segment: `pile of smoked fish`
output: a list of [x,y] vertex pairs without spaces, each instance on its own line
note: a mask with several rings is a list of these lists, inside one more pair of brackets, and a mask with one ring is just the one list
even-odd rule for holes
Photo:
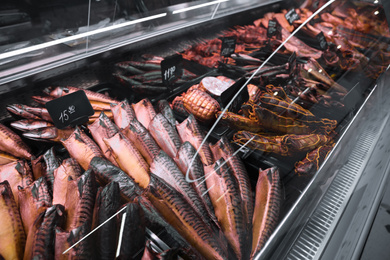
[[[84,125],[57,130],[44,104],[47,102],[79,90],[77,87],[47,87],[44,95],[31,98],[41,106],[18,104],[7,105],[8,111],[18,119],[6,125],[0,123],[0,259],[115,259],[252,259],[264,246],[278,224],[283,199],[280,168],[276,165],[263,169],[257,166],[254,173],[248,171],[236,148],[245,146],[253,150],[283,158],[299,158],[294,165],[294,175],[305,176],[315,173],[333,147],[337,132],[338,120],[314,114],[310,109],[315,105],[323,110],[336,111],[343,108],[343,99],[349,90],[335,81],[336,71],[363,70],[368,77],[376,78],[386,67],[389,54],[385,43],[372,45],[372,39],[378,40],[377,35],[390,36],[385,21],[370,17],[377,7],[373,5],[362,7],[346,2],[332,7],[302,28],[307,40],[323,31],[328,47],[322,50],[311,47],[298,37],[292,37],[278,53],[279,59],[264,66],[253,76],[268,55],[313,13],[314,2],[308,0],[301,8],[293,10],[300,16],[291,25],[285,17],[287,11],[266,14],[252,25],[242,26],[223,32],[221,36],[237,38],[236,53],[227,59],[220,56],[221,39],[214,39],[192,46],[180,54],[185,58],[209,67],[220,66],[251,81],[241,88],[248,96],[236,111],[229,109],[229,105],[220,102],[223,93],[238,82],[237,77],[221,76],[205,76],[174,97],[152,102],[145,97],[131,104],[126,100],[117,100],[102,94],[83,89],[96,113]],[[158,95],[172,91],[161,83],[160,65],[162,58],[145,55],[143,62],[127,61],[116,64],[123,72],[115,75],[123,84],[131,86],[135,94]],[[230,136],[225,135],[213,143],[207,137],[207,129],[214,124],[228,126],[234,133]],[[150,231],[164,238],[169,249],[157,248],[149,235]],[[268,21],[273,21],[280,27],[275,35],[267,37]],[[190,81],[200,76],[184,71],[181,81]],[[51,146],[37,153],[33,146],[45,142]],[[296,53],[296,66],[285,58]]]
[[[66,156],[57,156],[54,145],[42,154],[36,156],[24,140],[7,126],[1,125],[1,148],[0,185],[1,197],[0,214],[6,229],[0,233],[0,256],[5,259],[24,259],[115,258],[118,250],[120,259],[174,259],[180,257],[184,259],[250,259],[262,248],[276,226],[281,202],[280,180],[278,168],[259,169],[257,185],[253,191],[245,166],[225,136],[214,144],[208,143],[198,122],[192,113],[181,123],[176,121],[173,111],[166,100],[161,100],[154,106],[147,98],[131,105],[126,99],[120,102],[98,93],[84,90],[91,103],[101,103],[98,118],[92,117],[86,127],[78,127],[59,130],[53,126],[45,108],[14,104],[7,107],[10,112],[25,118],[11,122],[10,126],[22,132],[24,138],[61,143],[66,150]],[[159,231],[165,230],[173,241],[170,249],[160,252],[155,251],[150,240],[146,240],[147,229]],[[33,98],[42,101],[69,94],[79,89],[72,87],[57,87],[44,90],[49,95]],[[120,226],[122,231],[119,237]]]

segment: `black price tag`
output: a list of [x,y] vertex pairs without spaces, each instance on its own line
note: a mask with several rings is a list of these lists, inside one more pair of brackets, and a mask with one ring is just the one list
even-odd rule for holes
[[290,77],[293,76],[294,76],[295,72],[296,64],[297,66],[296,59],[296,54],[295,52],[289,57],[288,61],[289,67],[289,73]]
[[320,32],[320,33],[316,35],[316,39],[317,39],[319,44],[320,50],[324,50],[328,49],[328,44],[324,35],[323,32]]
[[[239,80],[223,92],[219,98],[217,98],[218,102],[220,103],[222,107],[226,107],[227,105],[241,88],[243,84],[244,84],[246,80],[245,78],[242,78]],[[240,110],[243,103],[249,100],[249,96],[248,92],[246,88],[244,88],[233,101],[230,107],[229,106],[229,111],[236,113]]]
[[71,126],[82,124],[88,121],[88,117],[94,114],[94,111],[84,91],[80,90],[79,91],[60,97],[46,103],[45,105],[52,119],[54,124],[58,129],[62,129]]
[[182,56],[177,54],[173,55],[165,58],[161,63],[161,68],[162,78],[163,84],[168,85],[172,84],[175,81],[181,77],[183,73]]
[[269,20],[267,32],[267,36],[270,38],[278,33],[279,29],[280,30],[278,22],[275,20]]
[[234,37],[223,37],[225,38],[221,38],[222,42],[221,49],[221,56],[228,57],[235,52],[236,42],[236,38]]
[[293,23],[293,22],[300,19],[300,17],[296,12],[294,8],[290,9],[285,15],[285,17],[290,24],[291,26]]

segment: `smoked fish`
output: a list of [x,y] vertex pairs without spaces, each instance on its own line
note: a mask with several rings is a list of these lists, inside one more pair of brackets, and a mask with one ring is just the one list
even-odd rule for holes
[[132,142],[144,158],[149,165],[152,163],[153,159],[157,156],[161,149],[156,142],[147,129],[135,118],[130,121],[129,126],[124,129],[122,129],[122,133]]
[[31,149],[24,143],[20,136],[15,133],[10,129],[4,125],[0,123],[0,151],[6,152],[16,157],[27,159],[31,159],[32,155],[31,153]]
[[233,249],[238,259],[249,259],[250,244],[248,245],[247,223],[245,217],[245,215],[240,193],[238,181],[237,181],[227,164],[223,159],[219,159],[212,165],[206,167],[206,182],[211,200],[213,204],[216,216],[218,220],[222,230]]
[[19,208],[19,204],[18,197],[19,187],[24,188],[28,186],[33,183],[33,179],[31,170],[28,164],[25,160],[17,160],[19,161],[12,162],[8,164],[0,166],[0,182],[7,180],[11,188],[14,198],[16,204]]
[[151,135],[152,135],[156,142],[164,152],[165,152],[172,158],[176,157],[177,152],[180,147],[182,142],[174,126],[172,126],[164,116],[160,112],[151,120],[149,127],[149,131]]
[[124,100],[116,105],[111,106],[111,109],[113,116],[114,121],[117,126],[121,129],[123,129],[129,126],[131,120],[132,120],[136,117],[135,112],[131,104],[130,105],[127,99]]
[[226,245],[218,239],[207,224],[203,221],[202,217],[197,214],[187,202],[181,194],[171,187],[165,181],[154,175],[151,175],[150,183],[146,191],[146,195],[153,205],[164,218],[170,224],[205,258],[208,259],[227,259]]
[[120,133],[116,133],[113,137],[103,139],[108,147],[112,150],[114,157],[121,169],[127,173],[141,188],[146,188],[149,182],[149,166],[135,146],[127,137]]
[[22,259],[23,257],[26,240],[26,236],[23,227],[20,215],[10,186],[8,181],[0,182],[0,217],[1,221],[0,244],[0,258],[5,259]]
[[259,169],[259,175],[256,187],[256,193],[255,206],[253,218],[253,235],[251,257],[253,257],[265,244],[276,226],[280,210],[281,196],[279,173],[277,167],[274,167],[264,170]]
[[102,112],[97,120],[93,123],[87,126],[94,140],[99,146],[105,158],[106,158],[112,163],[117,166],[118,166],[117,162],[116,162],[113,154],[112,153],[111,149],[109,149],[103,139],[112,137],[114,135],[119,132],[119,128],[106,116],[104,112]]
[[156,113],[152,104],[149,99],[146,98],[134,104],[132,104],[135,114],[136,117],[141,124],[143,124],[146,129],[149,129],[149,125],[152,119],[155,117]]
[[208,141],[205,141],[201,147],[201,145],[204,140],[205,136],[195,118],[191,113],[181,124],[177,124],[176,127],[182,142],[189,141],[198,151],[198,153],[204,165],[210,165],[214,163],[213,157],[210,149]]
[[99,156],[103,156],[101,151],[97,144],[82,131],[76,127],[75,131],[66,139],[61,141],[61,142],[70,154],[72,158],[76,159],[83,169],[87,171],[89,164],[93,157]]

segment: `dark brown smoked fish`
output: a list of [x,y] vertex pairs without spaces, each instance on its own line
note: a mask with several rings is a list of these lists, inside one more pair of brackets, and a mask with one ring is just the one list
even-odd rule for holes
[[201,217],[194,211],[181,194],[171,187],[164,181],[153,174],[146,194],[153,205],[160,213],[164,217],[166,221],[174,227],[193,247],[197,249],[202,256],[207,259],[227,259],[225,247],[222,242],[217,240],[215,235],[207,224],[205,224]]
[[121,169],[127,173],[130,177],[134,179],[137,184],[142,188],[146,188],[149,182],[149,166],[135,146],[128,138],[121,133],[116,133],[113,137],[109,138],[103,138],[107,145],[112,150],[114,157]]
[[59,167],[61,163],[57,157],[56,156],[54,149],[54,147],[52,147],[46,151],[43,155],[43,159],[45,164],[45,168],[46,170],[44,174],[46,181],[48,185],[50,194],[53,195],[54,175],[54,170],[58,168]]
[[164,99],[157,101],[157,104],[158,110],[161,114],[165,115],[164,116],[172,126],[176,126],[176,120],[172,109],[168,101]]
[[97,120],[93,123],[87,126],[94,140],[99,146],[105,158],[106,158],[115,165],[118,166],[117,162],[116,162],[111,150],[107,146],[103,139],[112,137],[114,135],[119,132],[119,128],[106,116],[104,112],[102,112]]
[[208,211],[200,196],[196,192],[192,185],[187,181],[185,177],[171,157],[168,156],[164,151],[160,151],[160,153],[156,156],[151,165],[151,173],[157,176],[165,181],[176,190],[183,195],[184,198],[187,202],[199,215],[203,217],[204,221],[212,228],[214,232],[218,232],[218,228],[211,219]]
[[142,192],[141,188],[137,185],[131,177],[122,170],[114,165],[106,159],[100,157],[96,157],[91,160],[90,167],[94,172],[97,180],[99,184],[103,186],[111,182],[117,182],[119,185],[123,201],[131,201]]
[[251,257],[253,257],[257,252],[261,250],[271,235],[277,224],[277,221],[279,216],[281,200],[281,194],[279,178],[279,172],[276,166],[265,170],[259,169],[259,176],[256,187],[256,192],[255,207],[253,221],[253,235]]
[[164,116],[160,113],[158,113],[151,122],[149,126],[149,131],[155,140],[162,150],[168,154],[171,158],[175,158],[178,150],[182,143],[178,134],[174,126],[172,126]]
[[70,154],[72,158],[76,159],[83,169],[87,171],[89,164],[93,157],[99,156],[103,156],[101,151],[97,144],[82,131],[76,127],[75,131],[65,140],[62,140],[61,142]]
[[132,104],[136,117],[141,124],[143,124],[146,129],[149,129],[149,125],[152,119],[155,117],[156,113],[152,104],[149,99],[145,98],[138,102],[139,103]]
[[11,188],[8,181],[0,182],[0,217],[1,221],[0,244],[0,258],[5,259],[22,259],[23,257],[25,244],[26,242],[26,237],[19,212],[13,196]]
[[[111,182],[104,187],[99,189],[99,191],[96,197],[96,201],[94,211],[94,223],[92,229],[93,229],[102,224],[105,223],[105,224],[95,231],[94,236],[95,246],[95,257],[98,259],[114,259],[116,255],[117,240],[118,238],[117,232],[118,226],[116,217],[111,219],[112,220],[106,221],[119,210],[120,206],[120,191],[119,184],[115,182]],[[131,236],[136,236],[139,235],[135,233]]]
[[54,259],[54,255],[55,251],[54,247],[55,231],[56,227],[62,225],[65,217],[64,207],[58,204],[52,206],[45,211],[41,226],[37,230],[36,234],[35,239],[32,246],[32,254],[31,259]]
[[[182,144],[179,150],[177,156],[174,160],[184,175],[186,179],[193,187],[197,193],[204,203],[211,217],[216,220],[213,206],[207,191],[207,187],[205,181],[204,167],[198,154],[194,159],[196,153],[196,149],[187,141]],[[186,175],[188,170],[188,177]]]
[[206,175],[206,183],[209,190],[209,194],[214,207],[215,213],[223,232],[233,249],[238,259],[249,259],[250,244],[248,245],[247,225],[243,207],[238,183],[228,166],[223,159],[219,159],[212,166],[207,166]]
[[205,137],[201,129],[194,116],[192,114],[180,124],[176,125],[177,130],[182,141],[183,142],[188,141],[197,149],[201,159],[204,165],[210,165],[214,162],[212,154],[207,141],[204,142],[202,146],[201,145]]
[[[118,255],[118,259],[141,259],[143,250],[145,243],[146,234],[145,227],[145,218],[144,213],[142,209],[138,203],[129,203],[123,206],[127,208],[124,211],[120,216],[118,223],[122,223],[121,222],[125,212],[126,213],[126,217],[124,221],[124,227],[119,256]],[[133,234],[137,234],[136,236]]]
[[19,159],[5,152],[1,152],[0,150],[0,165],[2,165],[10,163],[18,160]]
[[0,151],[3,151],[8,153],[16,157],[18,157],[26,159],[31,159],[32,153],[31,155],[31,150],[23,141],[19,136],[10,129],[2,124],[0,124]]
[[129,125],[131,120],[136,117],[135,112],[131,104],[130,105],[127,99],[125,99],[125,100],[121,102],[114,106],[111,106],[111,110],[113,115],[113,118],[115,123],[120,129],[124,129],[125,128]]
[[236,153],[230,143],[224,135],[215,145],[211,146],[212,151],[215,159],[219,158],[223,158],[227,163],[229,167],[232,171],[238,182],[239,187],[245,215],[246,215],[246,221],[248,225],[248,233],[252,233],[251,227],[254,208],[254,198],[248,174],[244,165],[242,161],[237,154],[233,154]]
[[151,135],[147,129],[135,118],[130,122],[129,126],[124,129],[122,129],[122,133],[132,142],[144,158],[149,165],[151,164],[153,160],[158,154],[161,149]]

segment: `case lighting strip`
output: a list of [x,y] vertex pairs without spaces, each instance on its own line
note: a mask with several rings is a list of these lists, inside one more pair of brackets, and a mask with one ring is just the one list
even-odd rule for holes
[[229,1],[230,0],[216,0],[218,1],[214,1],[202,4],[197,5],[190,7],[185,8],[173,11],[172,14],[175,14],[184,12],[200,8],[216,4]]
[[156,19],[163,17],[167,15],[167,13],[161,13],[159,14],[126,22],[119,24],[106,27],[75,35],[59,39],[44,43],[32,46],[17,50],[11,51],[6,53],[0,54],[0,60],[12,57],[18,55],[23,54],[34,51],[57,45],[63,43],[76,40],[82,38],[109,31],[139,23]]

